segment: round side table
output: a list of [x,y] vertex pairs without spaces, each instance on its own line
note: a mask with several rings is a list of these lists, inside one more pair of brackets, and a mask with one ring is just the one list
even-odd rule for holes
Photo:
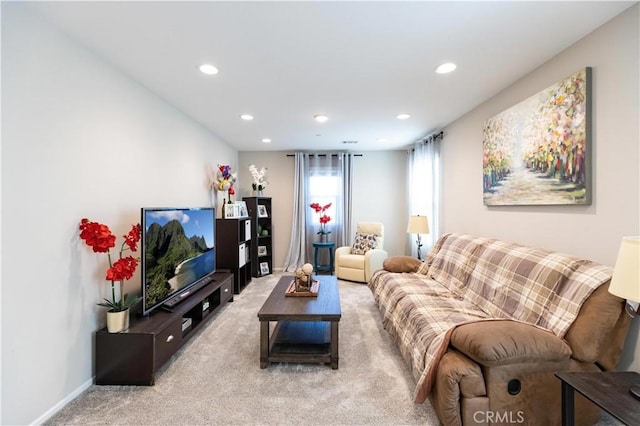
[[[314,252],[314,269],[317,273],[327,271],[332,275],[334,270],[334,258],[335,242],[313,242]],[[329,249],[329,264],[318,264],[318,254],[321,249]]]

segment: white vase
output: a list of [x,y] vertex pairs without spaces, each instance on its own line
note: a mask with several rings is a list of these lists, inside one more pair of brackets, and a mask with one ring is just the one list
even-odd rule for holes
[[117,333],[123,331],[128,330],[129,326],[129,309],[123,311],[117,312],[107,312],[107,326],[108,332],[113,333]]

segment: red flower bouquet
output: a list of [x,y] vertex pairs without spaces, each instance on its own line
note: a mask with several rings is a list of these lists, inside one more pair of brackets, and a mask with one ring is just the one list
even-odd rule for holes
[[331,217],[326,214],[326,211],[331,207],[332,203],[327,204],[322,206],[318,203],[313,203],[309,205],[315,212],[319,214],[319,221],[321,226],[319,231],[316,233],[319,235],[330,234],[331,232],[326,229],[326,224],[331,221]]
[[[104,303],[98,303],[99,306],[108,307],[110,312],[120,312],[130,308],[139,302],[142,298],[138,297],[128,298],[128,295],[124,293],[124,281],[132,278],[140,259],[130,256],[123,257],[124,251],[129,250],[133,252],[137,252],[137,244],[140,240],[141,236],[141,228],[140,224],[133,225],[129,233],[123,236],[124,240],[120,247],[119,256],[118,260],[112,263],[110,248],[115,247],[116,236],[111,231],[108,226],[95,222],[90,221],[86,218],[82,219],[79,227],[80,231],[80,237],[95,253],[107,253],[109,264],[105,279],[111,282],[112,300],[105,299]],[[120,300],[116,300],[115,289],[115,281],[120,281]]]

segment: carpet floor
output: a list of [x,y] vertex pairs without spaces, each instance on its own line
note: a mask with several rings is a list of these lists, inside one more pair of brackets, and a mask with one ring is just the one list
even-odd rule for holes
[[49,425],[93,424],[124,425],[295,425],[439,425],[438,419],[429,403],[416,404],[411,400],[415,384],[396,346],[382,326],[379,312],[368,286],[339,280],[342,316],[339,326],[339,370],[332,370],[329,366],[289,363],[272,364],[266,369],[259,369],[259,322],[256,314],[279,279],[279,273],[253,280],[242,293],[220,310],[156,375],[156,385],[149,387],[121,386],[92,386],[45,423]]

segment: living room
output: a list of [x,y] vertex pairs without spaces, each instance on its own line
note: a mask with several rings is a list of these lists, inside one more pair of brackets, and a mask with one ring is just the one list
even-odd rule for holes
[[[213,196],[206,175],[206,168],[229,163],[238,174],[237,197],[252,195],[248,164],[269,168],[267,195],[273,199],[274,265],[284,264],[290,239],[294,166],[291,150],[271,151],[240,149],[220,137],[85,46],[82,42],[48,25],[19,3],[2,3],[2,224],[3,268],[2,279],[2,424],[41,424],[93,384],[94,366],[94,334],[105,325],[104,310],[94,304],[106,296],[107,286],[101,286],[104,258],[88,255],[77,236],[78,221],[84,217],[111,225],[118,236],[139,220],[141,206],[211,206]],[[622,236],[640,235],[639,8],[636,3],[561,52],[530,69],[524,76],[450,122],[442,123],[442,182],[438,234],[462,232],[565,252],[613,267]],[[587,65],[593,69],[593,199],[589,206],[483,206],[481,185],[482,127],[487,119]],[[400,149],[363,151],[354,161],[353,223],[375,219],[385,224],[385,247],[390,255],[410,254],[414,240],[406,233],[407,218],[406,150],[413,140]],[[640,372],[640,320],[632,323],[619,368]],[[139,293],[139,278],[128,281],[128,292]],[[36,277],[27,272],[38,269],[45,275]]]

